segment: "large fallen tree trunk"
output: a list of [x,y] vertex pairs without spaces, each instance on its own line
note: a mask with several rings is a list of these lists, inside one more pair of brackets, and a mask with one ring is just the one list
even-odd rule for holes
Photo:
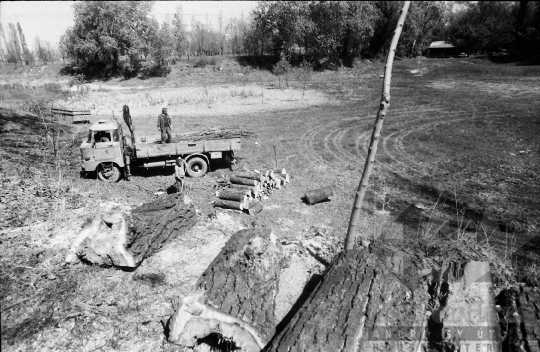
[[213,334],[217,334],[226,339],[233,341],[235,346],[245,351],[260,351],[274,334],[277,323],[275,315],[275,298],[277,293],[281,268],[284,264],[285,258],[283,251],[270,229],[247,229],[235,233],[200,278],[196,286],[197,291],[182,300],[182,305],[173,316],[169,325],[169,341],[188,347],[195,347],[199,340]]
[[187,232],[197,221],[196,212],[193,205],[185,203],[182,195],[174,194],[142,205],[128,213],[97,213],[82,229],[70,249],[65,261],[70,262],[78,258],[85,262],[101,265],[108,265],[133,268],[138,266],[143,260],[158,251],[167,243]]
[[368,248],[341,252],[333,261],[326,271],[321,281],[308,298],[279,333],[275,335],[264,351],[322,351],[376,351],[380,348],[391,350],[399,350],[399,345],[406,342],[410,345],[405,350],[416,351],[422,340],[426,322],[425,315],[425,305],[429,296],[417,273],[417,269],[411,260],[405,260],[405,253],[380,250],[372,253]]

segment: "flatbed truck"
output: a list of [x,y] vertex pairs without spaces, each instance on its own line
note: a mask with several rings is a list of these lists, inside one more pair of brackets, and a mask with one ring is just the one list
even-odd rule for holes
[[226,159],[234,162],[234,152],[241,149],[241,138],[209,139],[193,141],[189,140],[170,143],[155,143],[156,138],[148,137],[135,137],[132,131],[131,136],[124,135],[121,125],[117,121],[101,120],[90,126],[87,138],[80,144],[82,173],[96,172],[99,179],[103,181],[118,182],[123,176],[130,175],[130,167],[145,168],[174,166],[178,157],[185,161],[187,174],[192,177],[201,177],[206,174],[210,166],[211,161],[217,159]]

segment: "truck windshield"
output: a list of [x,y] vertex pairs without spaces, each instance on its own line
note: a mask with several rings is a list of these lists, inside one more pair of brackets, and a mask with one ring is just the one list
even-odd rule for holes
[[116,142],[120,141],[119,131],[118,130],[115,130],[111,131],[111,132],[113,136],[113,141]]
[[110,131],[97,131],[95,132],[94,133],[94,142],[99,143],[103,143],[110,142],[111,140],[111,135]]

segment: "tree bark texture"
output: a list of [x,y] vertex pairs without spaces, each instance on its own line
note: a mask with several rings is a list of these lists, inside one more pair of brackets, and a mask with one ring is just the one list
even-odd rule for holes
[[382,127],[390,102],[390,86],[393,62],[398,42],[403,28],[410,3],[410,1],[405,1],[395,30],[388,54],[385,70],[382,95],[380,105],[375,122],[362,176],[356,193],[348,229],[345,241],[345,249],[349,250],[354,248],[356,240],[356,230],[364,197],[367,189],[374,162]]
[[93,217],[90,223],[83,227],[71,248],[66,260],[71,262],[77,256],[83,261],[101,265],[109,265],[135,268],[145,259],[157,252],[166,244],[186,233],[197,221],[195,207],[191,204],[185,204],[183,195],[173,194],[144,204],[127,214],[121,213],[99,213]]
[[275,315],[275,300],[279,284],[280,272],[286,260],[283,250],[270,229],[246,229],[235,233],[230,239],[219,254],[197,281],[195,293],[184,298],[181,306],[173,316],[169,325],[170,330],[169,341],[191,348],[197,344],[197,340],[213,333],[217,333],[234,341],[235,345],[245,351],[260,351],[274,334],[277,323]]
[[332,187],[325,187],[313,190],[312,190],[305,193],[305,199],[307,203],[311,205],[316,204],[323,201],[330,200],[333,195],[334,195]]
[[301,307],[284,327],[265,348],[264,351],[310,352],[321,351],[377,351],[382,345],[384,349],[398,350],[398,343],[407,340],[411,348],[420,344],[425,324],[425,304],[429,296],[416,271],[416,267],[404,260],[404,253],[385,250],[373,251],[364,248],[340,253],[327,269],[322,279]]
[[520,287],[520,293],[518,302],[520,309],[519,313],[521,318],[524,334],[523,341],[527,350],[531,352],[540,352],[540,291],[538,288],[526,287]]
[[523,286],[514,286],[514,287],[503,289],[495,299],[496,304],[502,308],[498,312],[501,330],[504,334],[504,338],[502,344],[504,351],[517,351],[540,352],[540,289]]

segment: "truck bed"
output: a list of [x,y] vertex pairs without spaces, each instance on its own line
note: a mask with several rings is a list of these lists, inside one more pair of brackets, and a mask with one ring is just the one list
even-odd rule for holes
[[204,153],[224,151],[239,150],[241,145],[240,138],[203,140],[197,141],[181,141],[174,143],[170,143],[162,144],[141,142],[141,139],[137,138],[136,145],[136,154],[137,158],[147,158],[167,156],[170,157],[196,153]]

